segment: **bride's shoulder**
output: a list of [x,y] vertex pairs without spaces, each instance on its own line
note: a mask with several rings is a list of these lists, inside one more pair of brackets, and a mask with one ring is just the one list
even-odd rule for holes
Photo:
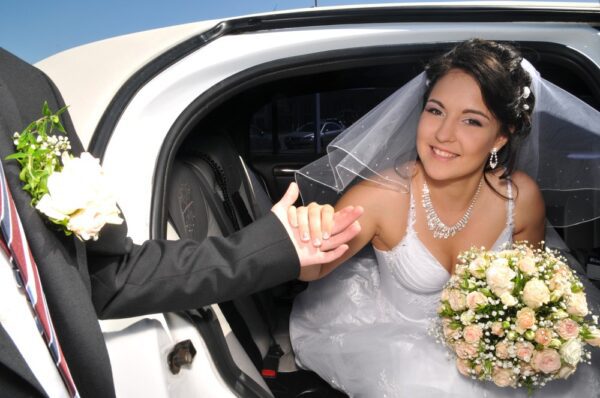
[[404,184],[404,180],[398,177],[394,170],[384,170],[368,179],[361,179],[345,192],[340,200],[341,204],[345,205],[349,204],[370,207],[384,208],[388,205],[405,203],[409,203],[409,189],[410,179]]
[[530,203],[542,198],[538,185],[530,176],[523,172],[518,170],[512,172],[510,176],[506,178],[501,178],[503,172],[501,169],[488,174],[488,180],[494,189],[503,196],[514,200],[519,203]]

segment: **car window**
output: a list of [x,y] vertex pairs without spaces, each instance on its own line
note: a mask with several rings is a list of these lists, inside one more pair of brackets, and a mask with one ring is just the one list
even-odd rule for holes
[[[307,95],[281,95],[266,104],[252,114],[250,126],[252,126],[249,137],[250,153],[324,153],[327,145],[340,133],[393,92],[393,88],[383,87],[364,87],[312,93]],[[320,140],[315,141],[316,124],[319,124]],[[256,130],[263,132],[263,135],[257,135]]]

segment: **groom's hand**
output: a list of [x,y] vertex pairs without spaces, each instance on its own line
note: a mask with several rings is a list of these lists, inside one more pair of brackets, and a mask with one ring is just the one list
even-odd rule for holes
[[349,206],[335,213],[330,205],[320,205],[313,203],[306,207],[297,208],[293,206],[297,199],[299,192],[296,184],[292,183],[280,201],[271,209],[284,226],[293,243],[299,258],[301,266],[329,263],[341,257],[348,248],[347,242],[354,238],[360,231],[360,225],[357,220],[363,212],[362,208]]

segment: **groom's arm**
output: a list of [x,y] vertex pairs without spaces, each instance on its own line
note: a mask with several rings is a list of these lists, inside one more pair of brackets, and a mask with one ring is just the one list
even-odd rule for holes
[[92,287],[92,298],[99,317],[104,318],[124,317],[194,308],[243,296],[268,288],[297,277],[301,268],[296,251],[284,227],[274,214],[270,214],[229,237],[210,237],[201,242],[186,239],[177,241],[155,240],[145,242],[141,245],[134,245],[129,238],[125,239],[124,255],[103,255],[97,252],[88,256]]
[[297,188],[294,184],[282,199],[273,208],[271,213],[228,237],[210,237],[201,242],[186,239],[177,241],[153,240],[135,246],[126,235],[126,225],[107,226],[99,241],[88,244],[88,257],[93,301],[99,317],[105,318],[130,316],[195,308],[248,295],[298,277],[301,265],[305,266],[337,258],[347,249],[346,243],[354,237],[360,229],[356,223],[361,211],[338,212],[334,217],[332,236],[317,249],[310,241],[302,241],[297,229],[290,225],[286,211],[297,199]]

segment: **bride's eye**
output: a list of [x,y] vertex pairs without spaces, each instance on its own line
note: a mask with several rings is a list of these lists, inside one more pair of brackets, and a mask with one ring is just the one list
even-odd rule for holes
[[467,125],[473,126],[482,127],[482,123],[479,120],[475,119],[466,119],[465,121]]
[[437,116],[442,115],[442,111],[435,107],[426,107],[425,110],[427,112]]

